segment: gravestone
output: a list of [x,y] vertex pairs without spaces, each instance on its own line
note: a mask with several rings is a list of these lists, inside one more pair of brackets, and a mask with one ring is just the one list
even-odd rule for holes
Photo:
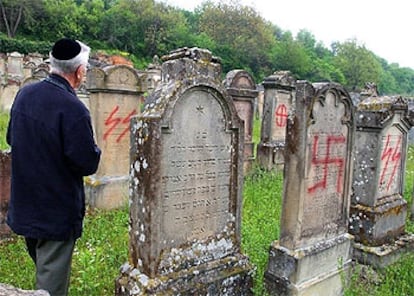
[[242,160],[244,132],[243,127],[230,98],[220,80],[221,66],[208,50],[194,48],[182,48],[163,57],[161,84],[147,100],[144,112],[131,123],[130,239],[129,262],[121,267],[121,274],[116,282],[116,295],[251,295],[252,268],[247,257],[240,253],[241,196],[243,179]]
[[244,173],[247,173],[250,169],[254,160],[253,126],[254,112],[254,102],[258,95],[258,92],[252,76],[247,71],[241,70],[233,70],[226,75],[225,86],[234,103],[237,113],[244,122],[244,129],[245,133],[244,138]]
[[296,88],[295,112],[289,115],[286,143],[286,157],[284,171],[284,185],[280,239],[273,242],[270,249],[268,265],[265,274],[265,286],[270,295],[343,295],[343,282],[351,264],[352,255],[352,236],[348,234],[348,220],[352,170],[352,155],[354,123],[351,98],[341,85],[330,83],[310,84],[305,81],[299,81]]
[[263,83],[264,89],[264,101],[263,116],[261,130],[261,139],[257,149],[257,156],[260,166],[268,170],[279,169],[283,169],[286,129],[289,113],[295,93],[295,85],[296,81],[291,75],[289,71],[278,71],[265,79]]
[[147,92],[150,94],[156,89],[159,84],[161,80],[161,65],[158,56],[154,56],[153,61],[152,63],[148,65],[146,72],[146,74],[147,80],[146,78],[147,86],[146,84]]
[[11,169],[11,156],[10,152],[0,151],[0,240],[8,237],[11,235],[11,231],[6,222],[7,213],[10,196]]
[[405,233],[405,226],[407,214],[407,202],[403,199],[404,179],[407,150],[407,134],[413,123],[409,116],[407,103],[402,97],[379,97],[375,95],[364,99],[358,106],[356,117],[357,126],[356,137],[354,177],[349,232],[355,236],[355,247],[354,256],[357,261],[377,267],[384,267],[394,262],[409,248],[414,245],[414,236]]
[[102,151],[102,157],[97,172],[92,176],[85,178],[85,188],[87,195],[87,202],[93,207],[108,209],[117,208],[126,204],[128,199],[129,157],[129,142],[130,134],[129,127],[131,118],[140,113],[140,105],[142,93],[140,87],[140,81],[137,74],[133,68],[123,65],[103,67],[103,69],[95,67],[88,71],[87,80],[87,89],[90,93],[89,98],[89,107],[97,143]]
[[47,291],[43,290],[26,290],[20,289],[10,285],[0,283],[0,296],[50,296],[50,295]]
[[24,55],[21,54],[17,52],[7,53],[7,71],[8,79],[11,80],[16,80],[20,81],[24,77],[23,73]]
[[31,75],[26,77],[23,81],[21,85],[21,88],[22,86],[41,81],[42,80],[48,76],[50,72],[50,68],[48,64],[44,63],[40,63],[42,64],[36,65],[36,67],[31,69]]

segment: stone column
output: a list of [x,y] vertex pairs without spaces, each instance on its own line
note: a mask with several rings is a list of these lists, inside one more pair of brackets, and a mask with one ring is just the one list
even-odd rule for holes
[[85,181],[86,185],[87,200],[90,206],[108,209],[120,207],[126,204],[128,197],[129,161],[129,154],[130,134],[129,127],[131,118],[140,113],[140,106],[142,94],[140,90],[140,82],[137,73],[133,68],[123,65],[117,66],[109,66],[102,69],[98,68],[94,68],[88,72],[87,83],[87,89],[90,93],[89,98],[89,106],[97,143],[102,150],[102,157],[97,171],[95,175],[87,177]]
[[247,173],[250,169],[254,160],[253,126],[254,112],[254,102],[258,95],[258,92],[252,76],[247,72],[243,70],[233,70],[226,75],[225,86],[234,103],[237,113],[244,122],[244,132],[245,130],[244,140],[245,144],[244,149],[244,173]]
[[116,282],[116,295],[251,295],[252,268],[247,257],[240,253],[241,196],[243,183],[242,160],[244,134],[243,125],[230,98],[220,80],[221,66],[208,50],[183,48],[163,57],[161,84],[148,98],[144,112],[132,123],[130,204],[130,238],[129,263],[124,265]]
[[263,81],[264,91],[264,103],[261,133],[261,139],[257,149],[257,156],[260,166],[268,170],[277,169],[282,169],[284,162],[285,139],[287,122],[293,99],[295,95],[295,87],[296,81],[291,75],[289,71],[279,71],[268,77]]
[[357,124],[356,134],[354,178],[349,232],[355,236],[355,249],[354,256],[360,262],[377,267],[383,267],[390,264],[399,258],[401,254],[414,245],[414,236],[404,232],[407,214],[407,202],[403,199],[404,182],[407,148],[407,134],[412,125],[408,117],[408,104],[402,97],[381,97],[373,96],[366,99],[359,104],[356,116]]
[[6,223],[6,219],[7,215],[8,205],[10,198],[10,193],[11,171],[11,152],[6,152],[0,151],[0,240],[9,237],[11,233],[10,229]]
[[296,93],[295,112],[289,116],[285,147],[286,151],[284,187],[280,239],[271,244],[268,264],[265,274],[265,285],[270,295],[313,295],[336,296],[343,295],[344,280],[351,264],[352,255],[352,237],[348,233],[348,221],[352,174],[352,155],[354,123],[351,98],[344,88],[337,84],[309,84],[305,80],[297,83]]

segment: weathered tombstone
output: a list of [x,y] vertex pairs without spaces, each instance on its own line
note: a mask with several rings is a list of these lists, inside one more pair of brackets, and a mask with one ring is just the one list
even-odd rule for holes
[[23,81],[21,85],[22,88],[25,84],[26,85],[37,82],[42,80],[48,76],[50,71],[50,68],[48,64],[43,63],[36,66],[36,68],[31,69],[31,75],[26,77]]
[[159,84],[161,80],[161,67],[160,62],[158,56],[154,56],[153,61],[148,67],[146,71],[147,83],[146,87],[149,94],[150,94],[156,89]]
[[244,129],[245,133],[244,138],[245,145],[244,146],[244,173],[247,173],[252,166],[254,158],[253,128],[254,110],[254,104],[255,100],[258,95],[258,92],[252,76],[247,71],[241,70],[233,70],[226,75],[225,86],[234,103],[237,113],[244,122]]
[[23,63],[24,55],[21,54],[17,52],[7,53],[7,71],[8,79],[11,80],[16,80],[20,81],[24,77],[23,72]]
[[9,112],[14,101],[14,99],[21,86],[20,82],[18,81],[12,80],[8,80],[8,84],[4,85],[0,85],[1,92],[0,103],[0,109],[5,112]]
[[403,199],[404,182],[407,148],[407,134],[413,123],[408,116],[408,108],[407,103],[402,97],[379,97],[375,95],[366,99],[359,104],[356,116],[357,125],[355,143],[355,160],[354,175],[349,232],[355,236],[355,245],[354,256],[356,260],[374,267],[383,267],[389,265],[400,257],[402,253],[414,245],[414,236],[405,233],[405,226],[407,214],[407,202]]
[[0,84],[5,84],[7,80],[7,55],[4,53],[0,53]]
[[128,197],[129,161],[129,129],[130,119],[135,115],[139,114],[141,101],[140,82],[134,69],[128,66],[122,65],[116,66],[109,66],[102,69],[98,68],[93,68],[88,72],[87,79],[87,89],[90,93],[89,102],[89,106],[97,143],[102,150],[102,157],[97,171],[95,175],[86,178],[86,182],[87,202],[93,207],[109,209],[120,207],[126,204]]
[[268,170],[279,169],[283,169],[286,129],[289,112],[291,108],[293,99],[295,94],[295,85],[296,81],[291,75],[289,71],[278,71],[265,79],[263,83],[264,89],[264,103],[262,124],[261,131],[261,139],[257,149],[257,156],[260,166]]
[[305,81],[299,81],[296,88],[295,112],[289,116],[286,143],[286,152],[283,201],[280,239],[271,245],[268,265],[265,274],[265,285],[270,295],[322,295],[327,296],[343,294],[343,281],[350,266],[352,257],[352,236],[348,234],[348,222],[352,169],[352,154],[354,125],[351,99],[345,89],[337,84],[330,83],[310,84]]
[[6,152],[0,151],[0,240],[9,237],[11,233],[10,229],[6,223],[6,219],[8,207],[8,205],[10,198],[10,192],[11,170],[11,156],[10,152]]
[[252,269],[248,259],[240,253],[241,198],[243,177],[242,171],[243,127],[229,96],[220,81],[221,66],[208,50],[183,48],[163,57],[161,84],[149,98],[144,111],[131,125],[130,241],[129,262],[121,268],[121,274],[116,283],[116,295],[251,295]]
[[50,295],[47,291],[43,290],[23,290],[10,285],[0,283],[0,296],[50,296]]

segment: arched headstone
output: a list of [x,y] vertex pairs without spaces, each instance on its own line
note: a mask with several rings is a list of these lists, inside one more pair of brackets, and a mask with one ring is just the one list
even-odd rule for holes
[[239,117],[244,121],[244,128],[245,134],[244,139],[245,143],[244,150],[244,171],[246,174],[251,167],[254,159],[253,127],[254,111],[254,102],[258,95],[258,92],[252,76],[247,71],[241,70],[233,70],[226,75],[225,86],[230,96],[231,96]]
[[221,66],[209,51],[196,48],[190,49],[183,48],[163,57],[161,84],[149,98],[144,111],[132,124],[130,207],[130,239],[129,262],[121,268],[121,276],[117,279],[116,295],[251,295],[251,267],[247,258],[240,253],[241,196],[243,179],[242,168],[242,157],[244,133],[243,126],[229,97],[220,80]]
[[286,151],[283,201],[280,234],[280,238],[271,245],[268,264],[265,274],[265,284],[270,295],[313,295],[336,296],[343,295],[346,274],[352,263],[352,237],[348,233],[349,204],[351,191],[353,135],[354,131],[354,123],[351,97],[341,85],[330,83],[310,84],[304,80],[297,84],[296,93],[295,112],[289,116],[285,147]]
[[89,98],[89,107],[91,115],[97,143],[102,151],[102,157],[96,174],[86,178],[86,184],[85,189],[87,193],[87,202],[93,207],[109,209],[120,207],[126,204],[128,197],[128,190],[129,168],[130,119],[134,116],[140,113],[140,105],[142,98],[142,93],[140,90],[140,81],[138,76],[134,69],[128,66],[122,65],[116,66],[109,66],[102,69],[94,68],[88,72],[87,81],[87,89],[90,93]]

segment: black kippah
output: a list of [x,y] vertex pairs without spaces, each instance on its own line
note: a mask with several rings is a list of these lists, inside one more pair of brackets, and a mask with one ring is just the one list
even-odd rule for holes
[[78,55],[81,51],[81,47],[79,43],[72,39],[66,38],[62,38],[55,43],[52,49],[52,55],[55,59],[60,60],[69,60],[73,58]]

